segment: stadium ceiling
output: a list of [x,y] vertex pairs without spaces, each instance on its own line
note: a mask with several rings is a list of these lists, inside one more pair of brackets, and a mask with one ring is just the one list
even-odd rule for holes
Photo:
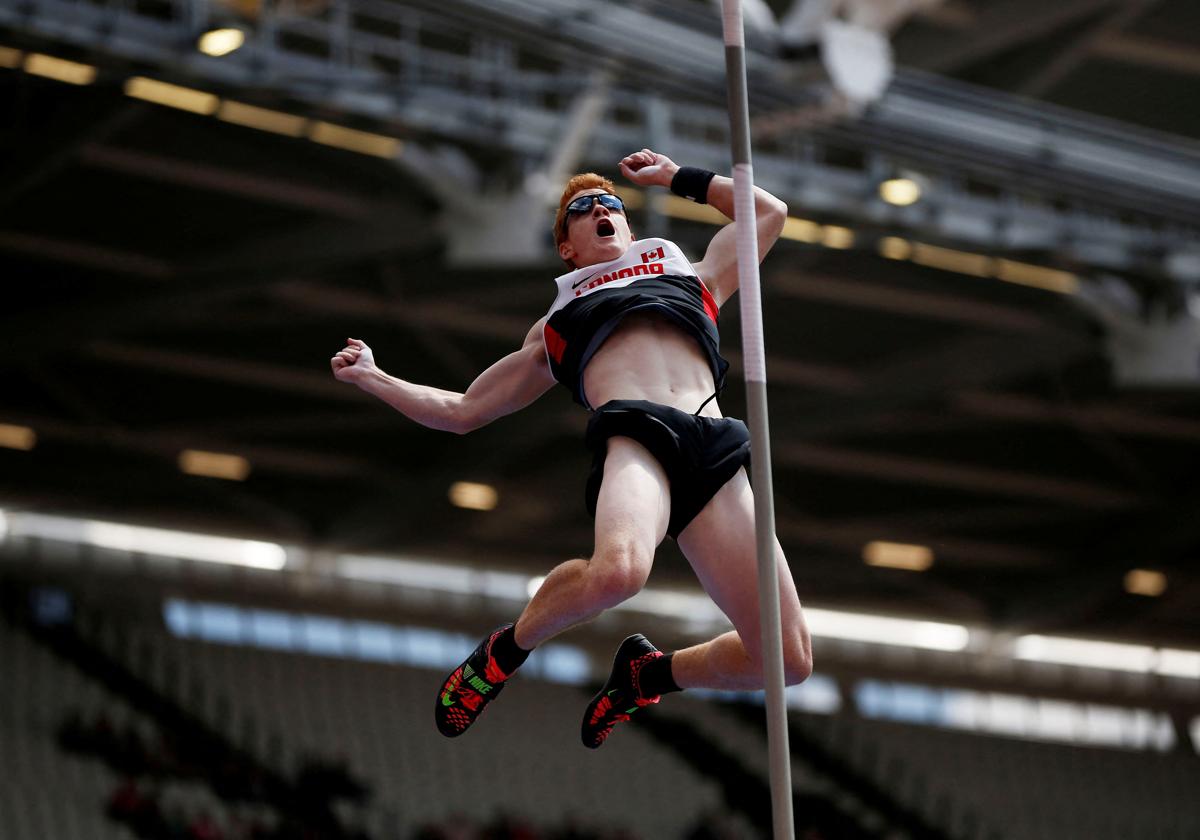
[[[456,390],[518,343],[546,307],[555,264],[547,240],[546,195],[565,171],[588,166],[612,174],[619,154],[648,143],[696,164],[725,168],[719,26],[706,2],[595,3],[442,2],[211,6],[252,33],[246,48],[218,60],[195,52],[202,4],[0,0],[1,106],[0,254],[3,389],[0,506],[62,511],[355,550],[445,556],[537,572],[590,548],[592,526],[582,507],[584,413],[556,391],[525,412],[463,438],[422,430],[329,377],[327,360],[349,335],[366,339],[392,374]],[[1198,646],[1200,401],[1194,379],[1149,376],[1119,340],[1122,328],[1143,344],[1172,333],[1196,280],[1200,119],[1190,106],[1200,51],[1180,33],[1200,31],[1194,3],[1014,2],[939,4],[910,19],[892,39],[901,69],[887,97],[855,119],[815,118],[807,67],[759,45],[752,65],[762,134],[755,164],[763,183],[787,198],[795,221],[764,267],[780,532],[806,602],[976,622],[1014,631],[1122,637]],[[700,251],[714,227],[676,207],[632,194],[636,225]],[[934,565],[921,573],[864,564],[863,547],[879,540],[931,547]],[[187,449],[244,457],[250,474],[238,482],[182,473],[179,456]],[[927,196],[907,209],[878,199],[878,180],[903,171],[923,177]],[[456,480],[495,486],[500,504],[488,513],[454,507],[446,494]],[[1123,581],[1133,567],[1166,573],[1162,597],[1129,594]],[[656,572],[666,582],[688,578],[682,558],[665,549]],[[724,315],[725,347],[738,368],[735,304]],[[728,414],[743,410],[736,383],[723,402]]]

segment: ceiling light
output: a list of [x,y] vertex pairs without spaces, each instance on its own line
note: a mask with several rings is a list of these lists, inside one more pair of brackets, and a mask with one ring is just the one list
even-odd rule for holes
[[995,277],[1005,281],[1034,287],[1065,294],[1075,294],[1079,287],[1079,280],[1076,275],[1068,272],[1001,258],[995,260]]
[[1159,651],[1158,661],[1155,667],[1156,672],[1164,675],[1200,679],[1200,651],[1169,649],[1164,648]]
[[306,119],[299,116],[254,106],[231,100],[223,100],[217,115],[219,120],[247,127],[293,137],[303,136]]
[[927,546],[878,541],[867,543],[863,550],[864,561],[871,566],[901,569],[913,571],[926,571],[933,563],[934,556],[931,549]]
[[220,101],[217,95],[144,77],[132,77],[125,83],[125,93],[130,97],[203,115],[211,115],[216,112]]
[[887,645],[916,647],[935,650],[956,651],[965,649],[969,640],[969,632],[965,626],[944,623],[903,619],[820,609],[806,608],[804,612],[811,635]]
[[33,429],[24,426],[5,424],[0,424],[0,447],[27,451],[33,449],[36,444],[36,434]]
[[912,246],[910,242],[902,238],[896,237],[884,237],[879,241],[878,246],[879,253],[886,258],[896,260],[908,260],[912,254]]
[[23,55],[22,51],[7,47],[0,46],[0,67],[9,68],[17,68],[21,66]]
[[879,186],[879,195],[885,202],[897,206],[907,206],[915,203],[921,198],[921,188],[917,182],[908,178],[894,178],[882,182]]
[[823,226],[821,241],[826,247],[838,249],[848,249],[853,247],[855,240],[855,235],[853,231],[845,227],[830,225]]
[[781,233],[782,238],[813,244],[822,242],[822,226],[814,221],[793,217],[788,217]]
[[221,28],[206,32],[197,40],[197,47],[199,51],[209,56],[218,57],[232,53],[241,47],[245,41],[245,33],[239,28]]
[[107,522],[30,513],[8,513],[7,518],[8,532],[15,537],[31,537],[80,544],[86,544],[125,552],[275,570],[284,568],[287,554],[281,545],[273,543]]
[[179,468],[185,473],[192,475],[238,481],[246,480],[250,472],[250,463],[241,456],[196,450],[184,450],[178,457]]
[[1144,673],[1149,671],[1155,666],[1156,652],[1153,647],[1059,637],[1031,635],[1019,638],[1015,644],[1015,658],[1043,662]]
[[308,137],[315,142],[351,151],[388,159],[396,157],[402,145],[399,140],[395,138],[350,128],[322,121],[316,121],[310,127]]
[[1127,593],[1151,597],[1161,596],[1167,587],[1167,580],[1165,575],[1159,572],[1142,569],[1132,569],[1124,576],[1124,585]]
[[473,510],[486,511],[494,509],[498,503],[498,493],[492,486],[485,484],[459,481],[452,484],[449,490],[449,500],[457,507]]
[[94,66],[75,62],[37,53],[31,53],[26,57],[24,67],[27,73],[40,76],[62,82],[78,85],[88,85],[94,81],[97,70]]
[[946,271],[982,277],[993,277],[991,257],[983,255],[919,243],[914,243],[912,261],[922,265]]

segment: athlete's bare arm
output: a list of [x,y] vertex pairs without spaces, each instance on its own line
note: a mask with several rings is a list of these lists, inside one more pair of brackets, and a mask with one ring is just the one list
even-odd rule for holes
[[[720,229],[710,243],[703,259],[694,265],[698,275],[711,292],[719,307],[737,291],[738,285],[736,254],[736,221]],[[668,187],[679,168],[672,160],[649,149],[625,157],[620,164],[621,173],[634,183],[647,186],[655,185]],[[755,187],[755,203],[759,258],[763,259],[780,235],[787,217],[787,207],[784,202],[762,189]],[[735,219],[733,185],[732,178],[716,175],[710,183],[706,198],[708,203],[729,218]]]
[[376,366],[371,348],[359,339],[348,339],[347,346],[331,359],[332,372],[338,380],[352,383],[384,401],[401,413],[418,423],[434,429],[464,434],[529,405],[555,384],[544,352],[542,333],[545,322],[544,318],[531,328],[521,348],[498,361],[478,376],[463,394],[408,382],[389,375]]

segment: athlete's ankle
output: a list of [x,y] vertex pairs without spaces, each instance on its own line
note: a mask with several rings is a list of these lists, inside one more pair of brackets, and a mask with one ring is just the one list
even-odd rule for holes
[[515,624],[507,627],[496,637],[492,644],[490,653],[500,668],[506,675],[510,675],[518,669],[527,659],[531,651],[520,647],[515,640]]
[[641,667],[638,676],[638,686],[642,695],[646,698],[658,696],[684,690],[675,682],[672,671],[672,661],[675,653],[670,653],[655,658]]

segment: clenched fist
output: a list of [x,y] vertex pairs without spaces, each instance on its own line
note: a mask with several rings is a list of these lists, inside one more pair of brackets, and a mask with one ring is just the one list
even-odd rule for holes
[[669,158],[647,148],[624,157],[618,165],[622,175],[635,184],[646,186],[662,186],[669,187],[674,176],[680,167]]
[[331,365],[334,376],[341,382],[356,383],[366,375],[376,370],[372,349],[362,341],[354,338],[348,338],[346,347],[331,358]]

